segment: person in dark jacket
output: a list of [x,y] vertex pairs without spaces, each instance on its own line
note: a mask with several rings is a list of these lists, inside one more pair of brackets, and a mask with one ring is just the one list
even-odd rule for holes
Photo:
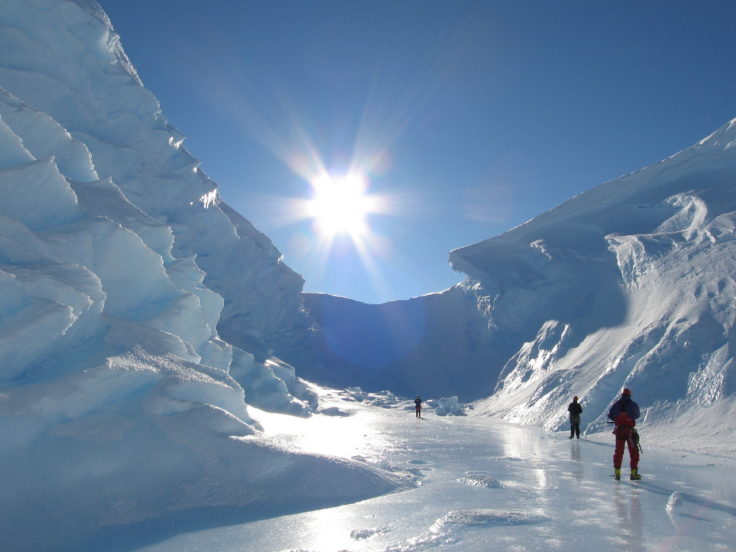
[[568,411],[570,416],[570,420],[571,430],[570,439],[576,436],[578,440],[580,437],[580,428],[581,414],[583,410],[581,405],[578,402],[578,397],[574,396],[572,401],[568,407]]
[[616,424],[613,432],[616,437],[616,442],[613,460],[615,478],[619,481],[625,445],[628,445],[631,472],[630,480],[641,480],[638,470],[639,454],[638,447],[634,439],[636,431],[634,427],[636,422],[640,415],[639,405],[631,399],[631,390],[625,387],[620,398],[609,408],[608,418]]
[[416,416],[417,418],[421,418],[421,410],[422,400],[418,394],[414,400],[415,404],[415,410]]

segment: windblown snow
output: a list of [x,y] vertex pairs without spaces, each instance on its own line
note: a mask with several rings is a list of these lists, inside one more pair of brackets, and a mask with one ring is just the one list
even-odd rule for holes
[[[585,409],[584,432],[594,438],[606,431],[605,410],[624,386],[632,389],[656,440],[715,454],[734,454],[735,382],[734,369],[736,120],[671,159],[588,191],[501,236],[450,252],[452,267],[468,276],[463,283],[441,293],[380,305],[364,305],[348,299],[301,293],[303,279],[286,266],[273,243],[219,197],[217,188],[182,145],[184,137],[166,121],[154,96],[144,87],[103,10],[92,0],[4,0],[0,6],[0,437],[0,530],[4,550],[70,549],[104,529],[204,509],[240,512],[310,510],[385,494],[415,485],[414,478],[368,461],[312,454],[275,442],[253,417],[247,406],[306,418],[321,408],[309,381],[410,395],[421,393],[438,415],[481,414],[556,431],[566,426],[569,397],[579,395]],[[452,533],[453,526],[533,525],[547,521],[545,516],[486,509],[452,510],[432,526],[433,539]],[[502,488],[500,481],[482,472],[468,472],[459,482],[468,487]],[[386,531],[382,527],[356,532],[353,539],[366,539]],[[323,410],[336,423],[348,412]]]

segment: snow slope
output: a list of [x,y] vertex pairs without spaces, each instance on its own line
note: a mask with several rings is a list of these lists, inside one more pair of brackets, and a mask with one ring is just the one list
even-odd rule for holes
[[[244,386],[251,404],[304,415],[316,407],[315,398],[289,365],[270,355],[270,341],[305,325],[300,308],[301,278],[281,263],[279,253],[269,240],[217,198],[217,189],[181,144],[182,138],[165,120],[154,97],[142,85],[102,10],[94,2],[62,0],[4,0],[0,6],[0,361],[0,529],[3,550],[68,550],[100,529],[202,508],[306,508],[355,500],[397,489],[405,483],[392,475],[360,463],[299,453],[270,443],[247,411]],[[233,338],[241,348],[221,339],[220,332]]]
[[587,433],[605,431],[605,411],[623,387],[631,388],[644,413],[642,422],[655,428],[658,440],[678,446],[733,455],[734,411],[734,324],[736,249],[734,226],[736,219],[736,119],[696,145],[656,165],[595,188],[498,237],[451,253],[452,265],[482,283],[492,299],[491,321],[498,332],[517,337],[522,343],[515,355],[506,362],[493,395],[482,406],[482,410],[517,422],[538,424],[552,431],[566,425],[566,405],[572,395],[580,396],[586,411]]

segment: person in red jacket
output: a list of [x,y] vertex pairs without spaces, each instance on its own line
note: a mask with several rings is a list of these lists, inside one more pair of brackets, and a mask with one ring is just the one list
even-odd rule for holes
[[628,447],[631,471],[630,480],[638,480],[642,478],[638,472],[639,450],[635,440],[636,436],[635,421],[640,415],[639,405],[631,399],[631,391],[625,387],[620,398],[609,409],[608,418],[615,423],[614,433],[616,437],[616,443],[613,458],[614,471],[616,480],[620,480],[621,468],[625,444]]

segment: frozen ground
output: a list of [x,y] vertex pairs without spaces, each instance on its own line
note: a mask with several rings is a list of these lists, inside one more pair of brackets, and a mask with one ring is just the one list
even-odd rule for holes
[[640,468],[644,478],[641,482],[615,481],[611,475],[612,443],[569,439],[566,433],[547,433],[539,429],[514,426],[475,416],[439,416],[427,409],[423,420],[416,420],[410,404],[390,396],[320,390],[325,413],[306,419],[254,411],[253,416],[285,447],[357,459],[415,480],[415,488],[349,505],[299,513],[262,512],[241,523],[203,522],[205,515],[189,533],[174,535],[175,520],[130,529],[123,534],[105,536],[107,550],[184,551],[314,552],[361,551],[520,551],[541,550],[590,551],[594,545],[601,550],[653,551],[732,550],[736,537],[736,481],[732,476],[736,460],[647,447],[647,428],[641,428],[644,451]]

